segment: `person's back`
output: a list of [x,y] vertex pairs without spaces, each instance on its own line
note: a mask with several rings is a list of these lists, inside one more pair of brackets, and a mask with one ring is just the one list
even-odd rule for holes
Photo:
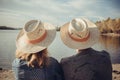
[[104,51],[100,52],[94,50],[90,48],[86,49],[82,51],[76,55],[66,58],[64,58],[61,60],[61,64],[64,72],[65,80],[112,80],[112,68],[110,58],[108,53]]
[[57,61],[57,60],[48,56],[48,49],[47,51],[48,46],[52,43],[55,37],[56,33],[56,28],[51,24],[39,21],[40,20],[31,20],[27,22],[23,28],[19,33],[16,40],[16,48],[17,46],[16,53],[16,58],[13,62],[12,67],[14,74],[16,80],[63,80],[62,70],[60,65]]
[[65,80],[112,80],[112,65],[111,63],[109,54],[107,52],[103,51],[102,52],[93,50],[91,47],[99,40],[99,35],[100,37],[99,31],[97,27],[94,22],[91,21],[85,18],[75,18],[71,21],[63,25],[60,30],[61,38],[65,45],[70,48],[74,49],[78,51],[77,53],[78,53],[77,55],[62,59],[61,62],[62,67],[64,72]]
[[13,62],[12,67],[15,74],[16,80],[63,80],[63,78],[62,74],[63,74],[60,66],[57,60],[51,57],[49,58],[49,62],[47,66],[44,66],[40,68],[41,67],[32,67],[28,66],[26,61],[24,60],[23,60],[16,58]]

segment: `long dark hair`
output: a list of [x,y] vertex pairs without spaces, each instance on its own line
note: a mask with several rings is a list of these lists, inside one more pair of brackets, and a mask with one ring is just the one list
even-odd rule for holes
[[23,53],[17,50],[16,51],[16,58],[23,59],[21,60],[26,60],[27,61],[27,65],[33,67],[41,67],[49,65],[48,64],[48,53],[47,48],[39,52],[35,53]]

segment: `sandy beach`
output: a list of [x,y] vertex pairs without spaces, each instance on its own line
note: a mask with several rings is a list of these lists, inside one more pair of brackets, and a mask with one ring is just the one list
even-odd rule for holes
[[113,76],[113,80],[120,80],[120,64],[113,64],[115,65],[111,65],[113,66],[113,70],[112,74]]
[[[15,80],[12,70],[0,70],[0,80]],[[113,80],[120,80],[120,64],[115,64],[111,65],[113,66],[113,74],[112,72],[113,76]]]

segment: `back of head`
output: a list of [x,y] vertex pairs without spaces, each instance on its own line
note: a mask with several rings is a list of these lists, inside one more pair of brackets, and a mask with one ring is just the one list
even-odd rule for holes
[[20,51],[16,50],[16,58],[17,58],[27,61],[27,65],[30,67],[41,67],[49,65],[48,64],[48,53],[47,48],[43,50],[36,53],[30,53],[32,54],[28,53],[23,53]]
[[60,31],[61,39],[66,46],[73,49],[86,49],[91,47],[92,46],[98,41],[99,37],[99,29],[98,31],[97,27],[94,22],[90,21],[89,19],[83,18],[76,18],[70,21],[71,22],[66,23],[61,27]]
[[54,26],[51,24],[44,22],[42,22],[38,20],[31,20],[27,22],[23,28],[19,33],[16,40],[16,45],[17,49],[25,53],[35,53],[40,51],[46,48],[53,42],[56,35],[56,31],[55,26]]
[[17,49],[16,53],[16,57],[22,59],[22,60],[26,60],[28,65],[29,66],[33,67],[37,67],[38,65],[38,67],[42,66],[47,65],[47,61],[48,57],[47,52],[48,54],[47,49],[47,47],[52,43],[56,35],[56,31],[55,26],[54,26],[51,24],[37,20],[31,20],[27,22],[23,28],[19,33],[16,40],[16,45]]

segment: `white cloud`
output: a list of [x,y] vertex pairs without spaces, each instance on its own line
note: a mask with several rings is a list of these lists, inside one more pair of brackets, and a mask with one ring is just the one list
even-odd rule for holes
[[[26,16],[23,18],[32,19],[40,19],[46,22],[48,22],[58,25],[60,25],[66,22],[71,20],[73,18],[81,16],[91,17],[100,16],[107,17],[111,16],[114,17],[118,17],[116,16],[120,17],[120,15],[117,13],[120,13],[120,11],[117,11],[113,5],[109,4],[108,5],[108,1],[102,0],[94,0],[90,1],[86,0],[72,0],[66,1],[60,0],[62,1],[52,0],[12,0],[11,2],[8,0],[1,0],[4,5],[0,5],[0,8],[4,8],[8,10],[10,10],[16,12],[15,14],[13,13],[15,15],[20,16],[18,17],[22,16],[20,17]],[[9,16],[9,11],[8,14]]]

